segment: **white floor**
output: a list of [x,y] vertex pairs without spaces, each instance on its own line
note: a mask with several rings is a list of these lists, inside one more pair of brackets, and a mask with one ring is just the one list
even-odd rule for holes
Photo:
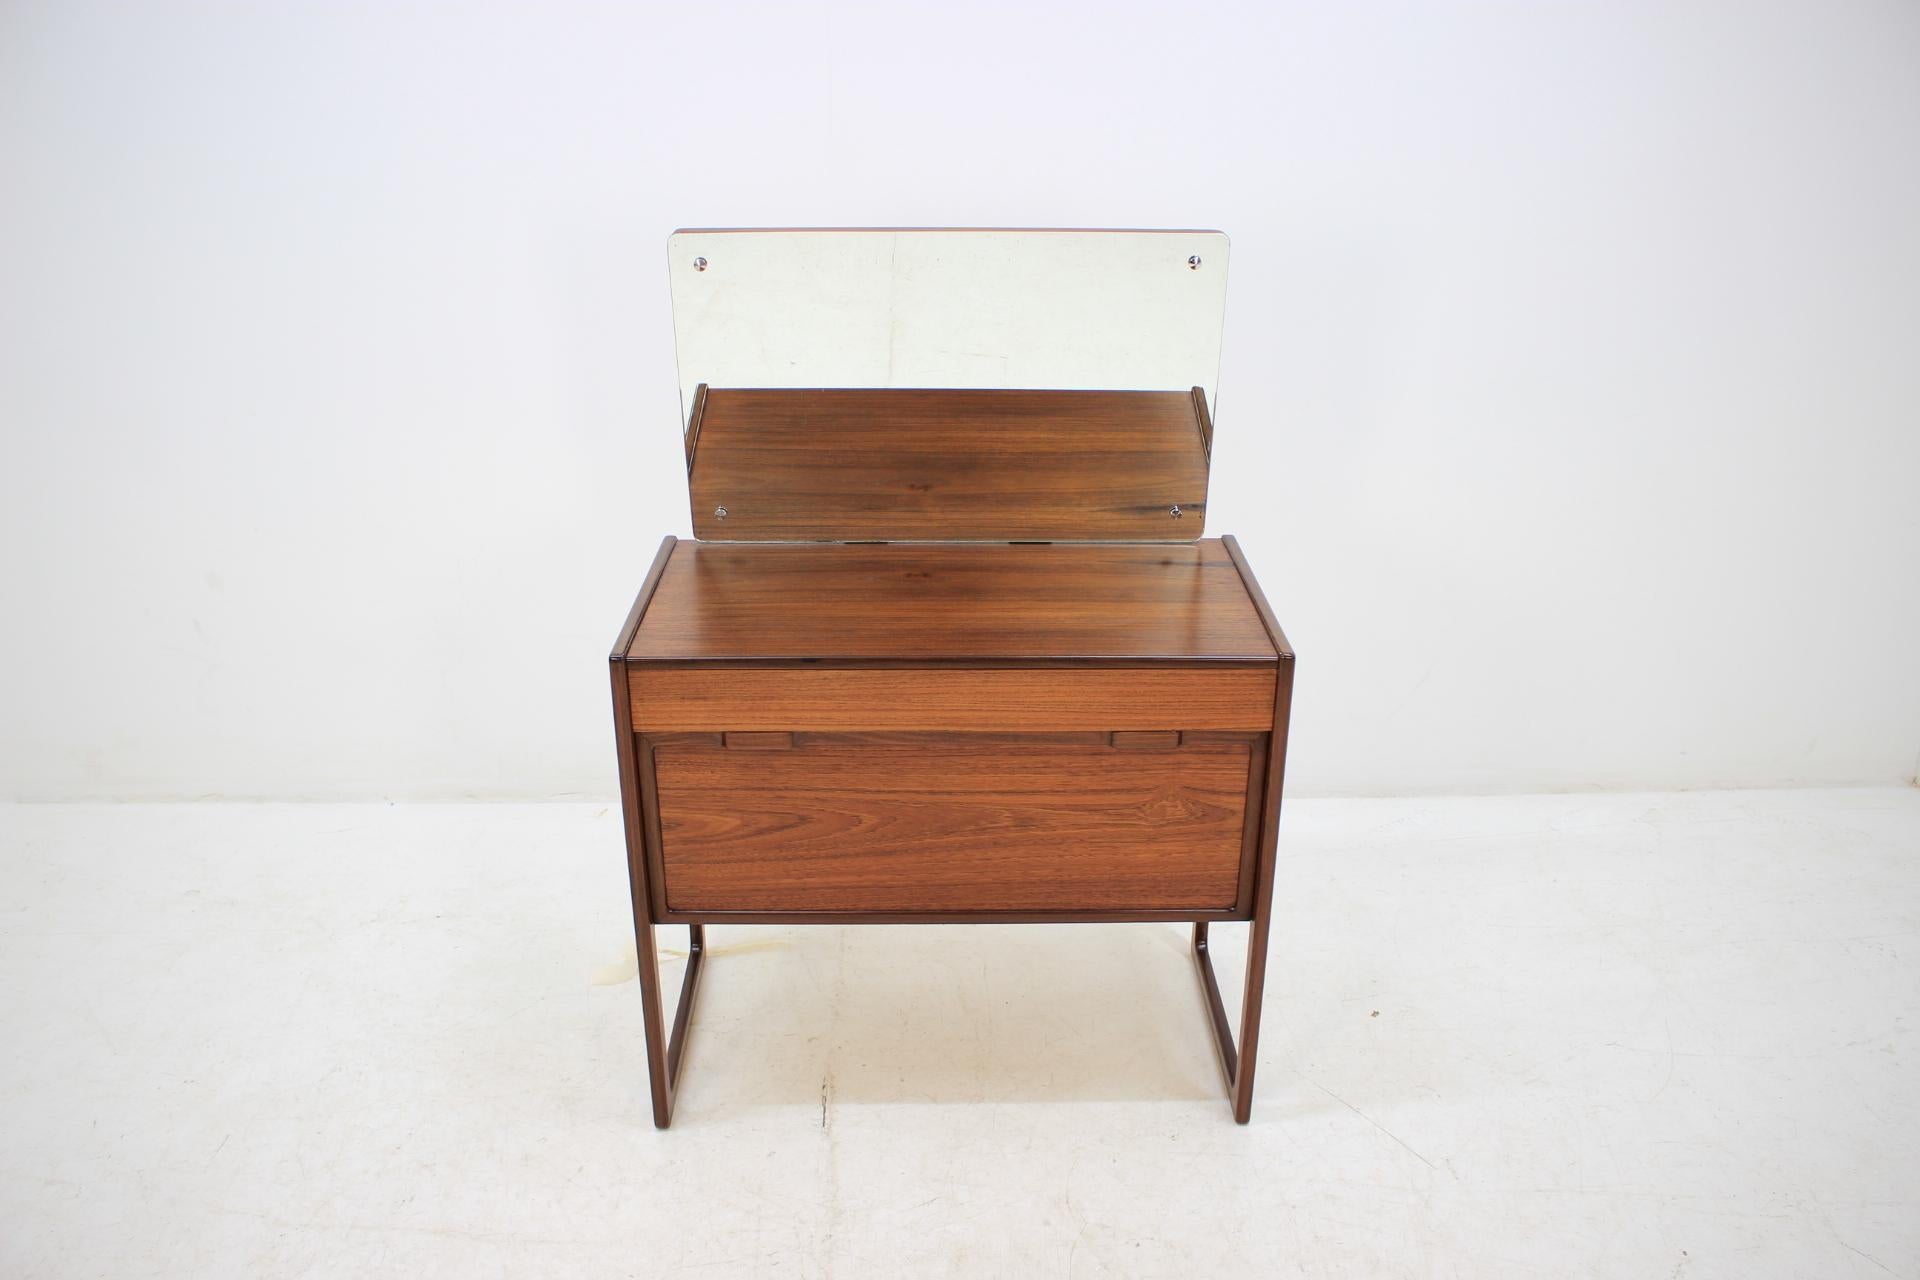
[[[1200,1276],[1920,1276],[1920,790],[1293,803],[1283,823],[1280,898],[1254,1124],[1230,1123],[1181,930],[1172,926],[717,929],[674,1129],[649,1125],[618,821],[599,805],[0,807],[0,1276]],[[1225,985],[1236,985],[1240,929],[1220,928]]]

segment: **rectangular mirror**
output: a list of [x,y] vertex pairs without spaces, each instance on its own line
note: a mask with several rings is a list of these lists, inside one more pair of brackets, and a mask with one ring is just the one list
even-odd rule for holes
[[1201,536],[1225,296],[1228,237],[1216,231],[878,230],[687,230],[670,237],[670,274],[695,536],[723,540],[1190,540]]
[[980,388],[1186,391],[1201,386],[1212,410],[1218,376],[1229,239],[1218,231],[917,230],[682,230],[670,237],[670,274],[684,426],[700,384],[716,388]]

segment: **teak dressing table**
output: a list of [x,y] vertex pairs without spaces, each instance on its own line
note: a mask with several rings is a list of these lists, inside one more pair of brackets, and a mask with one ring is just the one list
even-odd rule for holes
[[[710,924],[1192,921],[1192,952],[1235,1119],[1250,1119],[1295,656],[1234,539],[1202,539],[1213,428],[1208,387],[1130,389],[1164,378],[1160,327],[1210,328],[1173,360],[1213,378],[1223,280],[1194,282],[1201,268],[1224,272],[1226,243],[1215,232],[678,232],[672,245],[694,541],[665,538],[610,655],[617,744],[654,1120],[669,1125]],[[1208,926],[1224,920],[1251,923],[1237,1037],[1208,957]],[[1017,350],[994,374],[1043,386],[886,386],[894,378],[961,380],[938,362],[954,351]],[[669,1030],[653,936],[660,923],[690,927],[689,958]],[[1074,326],[1079,337],[1036,349],[1020,325]],[[1117,389],[1084,389],[1091,361],[1118,362]],[[922,332],[933,362],[918,372],[902,329]],[[788,378],[821,374],[811,387],[757,385],[769,366]],[[879,331],[887,363],[868,368],[860,345]],[[1153,283],[1116,302],[1113,281],[1130,273]],[[857,305],[865,285],[887,323],[873,326]],[[705,353],[701,325],[726,338]]]

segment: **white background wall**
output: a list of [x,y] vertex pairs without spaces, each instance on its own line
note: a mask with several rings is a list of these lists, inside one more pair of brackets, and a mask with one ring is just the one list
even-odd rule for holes
[[687,530],[664,258],[675,225],[1219,225],[1235,235],[1210,532],[1237,531],[1301,653],[1292,783],[1302,793],[1760,785],[1911,779],[1920,748],[1920,9],[1908,3],[1216,6],[519,6],[54,3],[0,7],[0,790],[21,797],[609,795],[615,790],[604,654],[661,534]]

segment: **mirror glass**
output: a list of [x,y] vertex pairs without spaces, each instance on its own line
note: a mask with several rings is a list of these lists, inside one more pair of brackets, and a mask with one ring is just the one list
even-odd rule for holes
[[849,229],[845,230],[684,230],[670,238],[670,264],[683,428],[700,384],[715,388],[994,388],[1205,392],[1210,411],[1215,405],[1228,256],[1228,237],[1215,231]]

